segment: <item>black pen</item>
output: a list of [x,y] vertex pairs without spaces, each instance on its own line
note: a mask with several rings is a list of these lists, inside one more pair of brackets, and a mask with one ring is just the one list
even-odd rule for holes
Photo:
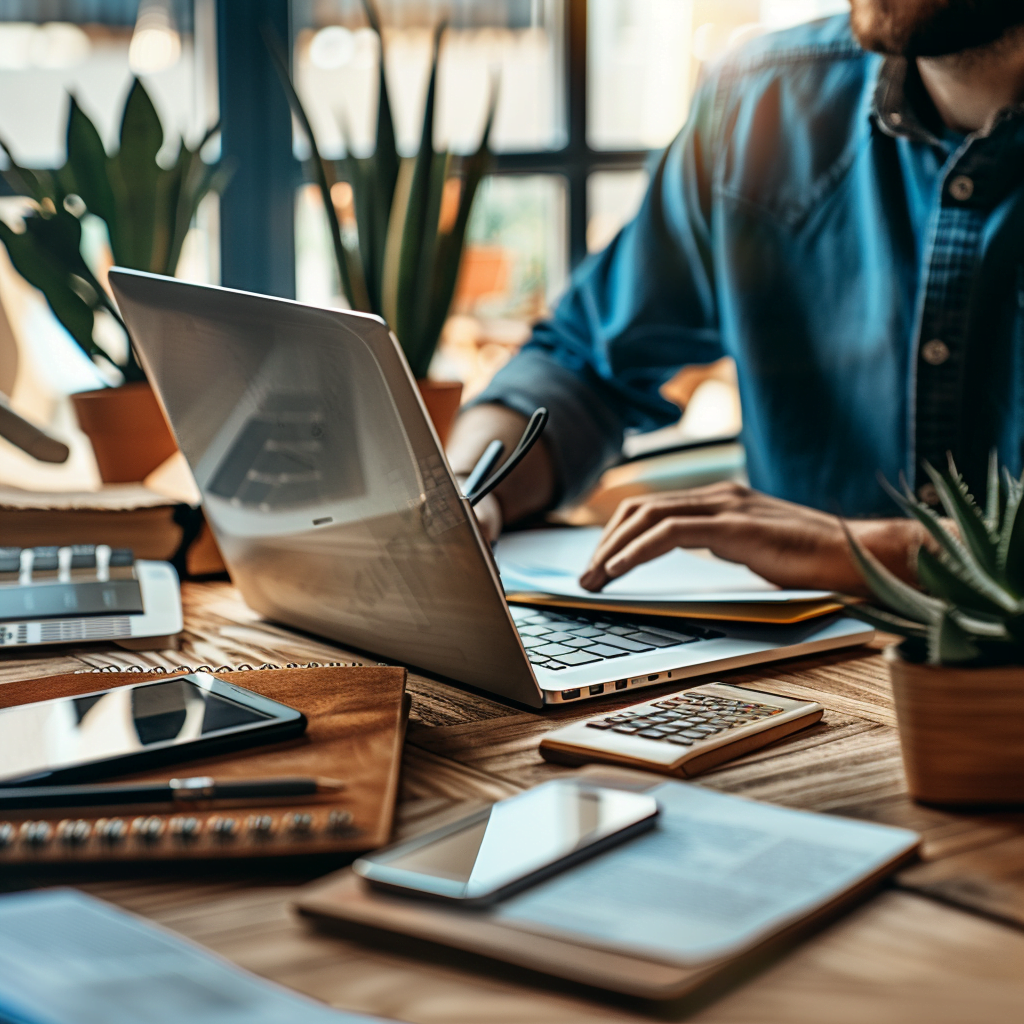
[[463,492],[472,504],[473,494],[492,472],[504,452],[504,443],[497,439],[493,439],[488,445],[465,481]]
[[16,787],[0,788],[0,811],[56,807],[105,806],[128,804],[167,803],[175,804],[211,800],[253,800],[310,796],[318,794],[338,792],[345,788],[343,783],[332,779],[305,777],[292,777],[238,780],[217,780],[211,777],[191,777],[151,783]]

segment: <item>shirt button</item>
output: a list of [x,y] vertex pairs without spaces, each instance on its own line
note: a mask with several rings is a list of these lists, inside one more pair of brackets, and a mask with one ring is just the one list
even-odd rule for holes
[[921,351],[922,358],[929,364],[935,366],[939,366],[945,363],[949,358],[951,353],[947,345],[941,339],[932,339],[923,345]]
[[918,498],[927,505],[939,505],[939,495],[935,486],[930,481],[920,486],[917,491]]
[[958,175],[950,181],[948,190],[950,195],[956,200],[963,202],[969,200],[974,193],[975,185],[972,179],[965,175]]

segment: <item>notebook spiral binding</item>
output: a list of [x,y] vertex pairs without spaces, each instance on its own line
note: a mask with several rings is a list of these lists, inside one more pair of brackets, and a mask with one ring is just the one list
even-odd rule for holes
[[271,663],[265,663],[255,666],[246,663],[236,666],[223,665],[216,668],[207,664],[201,664],[196,666],[180,665],[170,669],[160,666],[107,666],[76,670],[75,674],[145,673],[150,674],[173,674],[181,672],[207,672],[211,673],[222,672],[248,671],[334,667],[364,667],[362,662],[344,662],[332,661],[328,662],[289,663],[282,665]]

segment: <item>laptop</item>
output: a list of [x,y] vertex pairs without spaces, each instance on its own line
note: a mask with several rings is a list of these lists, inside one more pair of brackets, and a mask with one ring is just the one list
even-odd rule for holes
[[488,544],[448,465],[400,347],[381,318],[115,268],[109,278],[133,342],[202,494],[204,509],[235,584],[250,607],[274,620],[527,706],[558,704],[865,642],[874,634],[869,626],[838,616],[787,627],[671,621],[509,606]]

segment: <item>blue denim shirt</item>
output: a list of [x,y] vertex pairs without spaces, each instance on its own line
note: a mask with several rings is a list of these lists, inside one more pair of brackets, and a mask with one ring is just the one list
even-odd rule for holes
[[698,89],[686,127],[662,157],[638,215],[605,250],[581,265],[552,319],[538,324],[528,345],[494,380],[480,400],[500,402],[526,413],[542,403],[552,411],[547,437],[565,499],[577,495],[619,454],[624,428],[648,430],[676,421],[680,412],[657,391],[681,366],[731,356],[737,361],[751,485],[781,498],[847,515],[894,514],[894,507],[877,482],[879,471],[892,481],[903,472],[916,488],[927,484],[921,461],[942,462],[951,450],[974,489],[982,491],[987,452],[996,444],[1001,460],[1019,474],[1024,434],[1024,118],[1018,109],[1003,111],[991,131],[960,138],[930,123],[935,114],[912,64],[862,52],[843,16],[758,39],[721,64]]

